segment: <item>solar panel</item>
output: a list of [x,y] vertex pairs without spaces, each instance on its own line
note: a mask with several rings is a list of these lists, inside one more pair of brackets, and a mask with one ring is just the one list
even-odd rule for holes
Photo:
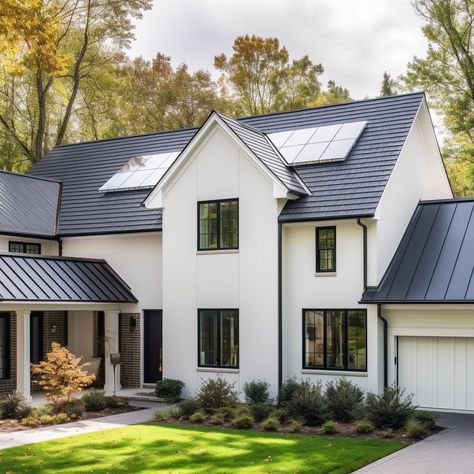
[[359,121],[311,128],[292,130],[270,134],[268,136],[272,142],[288,163],[295,165],[320,162],[342,161],[346,159],[357,140],[363,131],[367,123],[366,121]]
[[133,189],[150,188],[154,187],[174,161],[180,152],[168,152],[166,153],[139,156],[132,158],[98,190],[101,192],[120,191]]

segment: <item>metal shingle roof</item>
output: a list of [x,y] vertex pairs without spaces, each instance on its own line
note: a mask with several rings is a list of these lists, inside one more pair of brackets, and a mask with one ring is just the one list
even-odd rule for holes
[[364,294],[362,301],[368,303],[474,303],[474,198],[466,199],[421,202],[417,208],[395,254],[393,259],[379,285],[376,289],[370,289]]
[[51,237],[56,234],[57,214],[60,191],[60,183],[49,180],[36,178],[30,176],[0,171],[0,233],[11,233],[38,236]]
[[[280,220],[284,222],[373,215],[420,105],[424,99],[423,92],[403,95],[245,118],[238,120],[265,133],[355,121],[367,120],[367,126],[346,160],[339,163],[317,164],[298,166],[295,170],[312,194],[287,203],[280,216]],[[60,221],[60,234],[67,235],[161,230],[161,211],[145,209],[141,204],[150,190],[99,193],[98,189],[132,157],[169,151],[181,151],[194,135],[198,129],[181,130],[75,144],[57,147],[32,168],[29,174],[62,180],[64,184]]]
[[104,260],[94,260],[73,258],[19,254],[1,254],[0,259],[0,301],[92,302],[111,303],[136,303],[136,299],[129,288]]

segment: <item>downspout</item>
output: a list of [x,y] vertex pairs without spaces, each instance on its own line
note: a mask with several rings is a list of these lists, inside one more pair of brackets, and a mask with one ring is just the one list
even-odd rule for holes
[[367,227],[361,220],[361,218],[357,218],[357,224],[362,227],[363,231],[363,285],[364,293],[367,289]]
[[282,349],[282,329],[283,325],[282,302],[282,224],[280,221],[278,224],[278,392],[280,392],[283,380],[283,371],[282,364],[283,360]]
[[56,213],[55,232],[57,236],[58,246],[58,255],[61,256],[63,255],[63,245],[61,237],[59,236],[60,214],[61,207],[62,203],[63,185],[62,181],[59,184],[58,199]]
[[382,315],[382,306],[379,302],[377,305],[377,314],[378,318],[382,321],[383,325],[383,329],[384,359],[384,387],[388,387],[388,350],[387,346],[388,338],[388,324],[386,319]]

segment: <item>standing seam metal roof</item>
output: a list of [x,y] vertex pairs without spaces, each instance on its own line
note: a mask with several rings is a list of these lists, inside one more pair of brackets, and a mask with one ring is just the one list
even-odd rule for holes
[[420,202],[394,256],[385,274],[377,288],[367,290],[361,301],[368,303],[474,303],[474,198]]
[[[368,125],[344,162],[298,166],[293,169],[312,194],[287,203],[280,216],[281,221],[315,220],[373,215],[419,108],[424,98],[423,92],[410,94],[244,118],[238,121],[266,134],[287,130],[320,126],[346,122],[366,120]],[[97,190],[131,158],[142,155],[183,150],[198,129],[185,129],[173,131],[60,146],[54,149],[29,171],[31,175],[63,181],[63,189],[59,233],[64,236],[71,235],[161,230],[161,211],[145,209],[141,204],[148,194],[148,190],[101,193]]]

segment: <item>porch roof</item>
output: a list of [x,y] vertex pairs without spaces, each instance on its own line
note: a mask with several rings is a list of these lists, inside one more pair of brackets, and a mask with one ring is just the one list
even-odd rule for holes
[[105,260],[85,259],[68,257],[46,256],[18,254],[0,254],[0,301],[68,302],[91,303],[136,303],[137,301],[130,288],[108,264]]

